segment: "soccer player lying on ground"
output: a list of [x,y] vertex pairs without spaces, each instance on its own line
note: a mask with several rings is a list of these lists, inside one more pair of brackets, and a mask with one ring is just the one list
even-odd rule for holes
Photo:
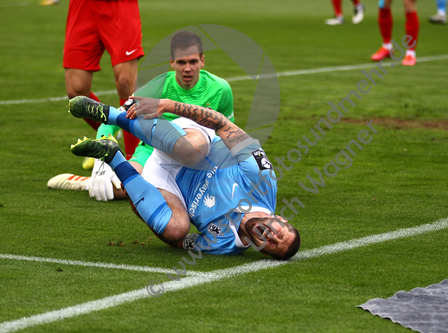
[[[256,249],[277,259],[287,259],[296,254],[300,246],[300,235],[283,217],[275,216],[277,186],[272,166],[259,143],[221,114],[210,109],[165,99],[159,100],[148,98],[134,97],[141,101],[126,113],[84,97],[76,97],[70,101],[69,108],[72,115],[106,123],[118,125],[155,148],[145,167],[152,167],[152,176],[147,182],[124,158],[115,139],[111,136],[96,140],[85,139],[72,146],[71,150],[75,155],[101,158],[110,165],[120,179],[136,210],[141,218],[161,240],[174,247],[200,250],[213,254],[240,254],[251,245]],[[182,117],[171,122],[158,118],[168,112]],[[190,221],[196,226],[200,233],[189,235]]]

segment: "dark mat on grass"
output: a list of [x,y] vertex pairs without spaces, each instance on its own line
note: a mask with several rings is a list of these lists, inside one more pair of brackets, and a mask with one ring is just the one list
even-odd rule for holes
[[408,292],[400,291],[393,296],[387,299],[376,298],[358,306],[364,310],[368,311],[375,315],[392,320],[394,322],[418,332],[427,333],[448,333],[448,279],[437,284],[431,285],[425,288],[416,288]]

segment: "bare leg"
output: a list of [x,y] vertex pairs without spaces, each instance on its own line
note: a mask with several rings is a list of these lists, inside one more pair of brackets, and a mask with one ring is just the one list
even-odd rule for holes
[[176,247],[182,247],[183,240],[189,232],[190,228],[190,219],[187,212],[185,208],[178,197],[168,191],[159,189],[159,190],[165,199],[168,205],[171,209],[173,214],[169,222],[162,235],[156,235],[163,241],[171,246]]
[[403,2],[405,13],[411,13],[416,11],[416,0],[404,0]]
[[117,91],[119,95],[120,99],[124,99],[127,100],[129,96],[131,96],[135,90],[136,86],[137,75],[138,67],[138,59],[133,59],[133,60],[115,65],[113,68],[115,79],[115,83]]
[[[98,100],[96,96],[92,97],[91,88],[93,73],[92,71],[88,71],[77,69],[69,68],[65,68],[65,78],[67,94],[70,99],[79,96],[85,96],[90,97]],[[85,119],[83,120],[93,128],[96,132],[101,123],[99,123],[91,120]]]
[[80,95],[85,96],[89,96],[91,89],[92,80],[93,76],[93,71],[87,71],[78,69],[66,68],[65,71],[65,79],[67,94],[70,99]]
[[[137,77],[138,63],[138,59],[133,59],[133,60],[115,65],[113,68],[115,78],[115,82],[116,88],[120,98],[120,105],[124,104],[125,101],[132,95],[135,90]],[[128,132],[127,131],[123,131],[125,149],[126,153],[126,159],[130,159],[134,153],[137,146],[140,140]]]
[[200,131],[195,129],[184,129],[187,135],[179,139],[175,144],[173,148],[173,152],[170,156],[181,164],[185,166],[193,166],[197,164],[204,159],[208,152],[208,141]]

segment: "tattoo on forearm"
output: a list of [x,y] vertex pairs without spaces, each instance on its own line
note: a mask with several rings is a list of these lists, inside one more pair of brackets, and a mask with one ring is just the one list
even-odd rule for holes
[[220,130],[225,126],[226,118],[221,114],[211,109],[199,106],[181,103],[176,102],[174,108],[174,113],[178,115],[191,119],[203,126],[216,130]]
[[250,136],[239,128],[235,126],[235,127],[232,128],[228,127],[228,128],[224,130],[227,134],[227,137],[226,137],[230,143],[238,143],[243,141],[249,137]]
[[249,137],[249,135],[235,125],[229,122],[225,116],[211,109],[199,106],[175,102],[174,109],[173,113],[180,116],[191,119],[199,124],[212,129],[216,131],[223,129],[226,134],[223,138],[227,139],[231,143],[238,143],[243,141]]

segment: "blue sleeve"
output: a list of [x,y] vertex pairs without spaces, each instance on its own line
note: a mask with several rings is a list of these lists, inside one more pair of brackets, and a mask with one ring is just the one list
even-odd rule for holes
[[249,138],[240,143],[231,149],[231,153],[237,161],[243,174],[250,180],[256,183],[259,183],[262,177],[269,179],[269,182],[276,185],[276,176],[272,164],[269,160],[265,152],[261,147],[258,140],[249,137]]

